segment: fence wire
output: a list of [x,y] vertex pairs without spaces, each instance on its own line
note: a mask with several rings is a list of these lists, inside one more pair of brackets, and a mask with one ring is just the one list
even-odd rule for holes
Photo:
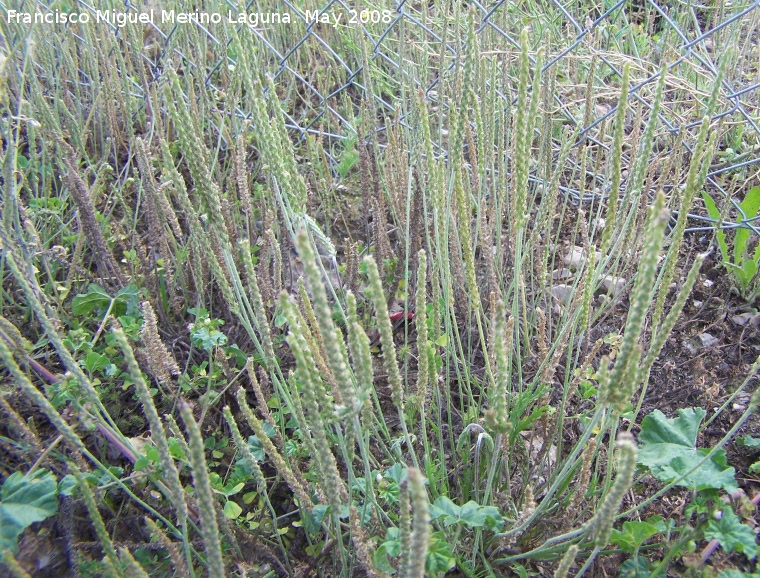
[[[256,15],[256,22],[234,24],[256,36],[262,62],[284,95],[287,126],[302,138],[310,134],[334,143],[357,137],[361,103],[369,97],[378,109],[402,124],[412,109],[404,103],[413,100],[410,90],[422,90],[432,107],[436,107],[447,78],[466,54],[465,16],[471,5],[475,9],[476,31],[484,58],[496,55],[506,80],[494,90],[507,108],[516,100],[516,83],[510,67],[520,49],[520,29],[529,25],[534,49],[542,43],[546,51],[544,75],[556,67],[562,80],[554,97],[563,124],[579,129],[579,145],[595,147],[600,154],[607,150],[605,125],[615,115],[618,91],[614,90],[625,60],[633,61],[636,74],[629,93],[629,118],[652,109],[653,86],[662,66],[667,63],[669,95],[658,114],[659,134],[652,162],[659,162],[681,147],[689,154],[707,100],[718,75],[720,58],[729,58],[728,72],[722,82],[713,124],[722,121],[725,131],[721,148],[708,173],[709,192],[720,204],[727,198],[734,206],[720,226],[725,229],[743,227],[760,234],[756,215],[742,214],[739,197],[757,180],[760,169],[760,0],[677,0],[505,1],[486,3],[474,0],[464,6],[437,0],[356,2],[333,0],[314,6],[312,0],[249,0],[244,12]],[[144,56],[157,79],[170,58],[201,71],[207,87],[214,88],[215,78],[237,62],[224,26],[194,21],[191,25],[152,23],[157,48]],[[561,191],[574,203],[592,203],[609,194],[602,177],[589,172],[592,186],[583,191],[565,182]],[[183,54],[176,46],[180,34],[187,34],[212,47],[212,60],[200,62],[197,55]],[[582,103],[591,57],[595,62],[595,98],[590,112]],[[708,217],[694,213],[689,231],[713,230],[718,223]],[[232,0],[220,0],[217,9],[236,14],[243,10]],[[126,1],[120,9],[139,12],[153,5]],[[682,178],[656,184],[667,191],[683,185]],[[95,13],[99,6],[78,0],[79,9]],[[334,169],[340,162],[330,145],[325,147]],[[571,156],[567,166],[555,170],[578,170],[577,161]],[[58,9],[39,1],[36,10]],[[143,88],[135,84],[135,96],[142,97]],[[377,144],[382,144],[383,125],[378,130]],[[239,107],[236,113],[244,118],[250,112]],[[113,25],[112,34],[121,34],[120,27]],[[532,182],[541,182],[534,171]]]

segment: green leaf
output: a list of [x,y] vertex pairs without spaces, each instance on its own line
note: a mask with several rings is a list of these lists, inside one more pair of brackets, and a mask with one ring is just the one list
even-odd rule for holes
[[450,543],[444,533],[439,531],[432,533],[428,549],[425,566],[427,574],[438,575],[444,573],[453,568],[456,564],[456,560],[452,553]]
[[733,569],[726,569],[721,572],[718,576],[718,578],[760,578],[760,573],[746,573],[739,570]]
[[651,575],[649,566],[647,560],[642,557],[636,556],[623,562],[620,568],[620,578],[649,578]]
[[245,482],[240,482],[234,485],[228,484],[223,488],[223,493],[229,497],[238,493],[242,490],[245,485]]
[[758,552],[755,533],[747,524],[742,524],[739,518],[731,509],[727,508],[724,512],[720,520],[710,520],[704,537],[709,540],[716,539],[724,550],[729,553],[735,551],[744,553],[751,560],[756,559]]
[[651,537],[658,533],[658,528],[654,525],[646,522],[632,521],[628,521],[623,524],[622,531],[614,530],[611,538],[611,542],[619,546],[625,552],[629,554],[633,554],[638,551],[642,544]]
[[68,474],[59,481],[58,487],[58,491],[59,495],[68,496],[72,496],[73,493],[78,486],[76,479],[72,474]]
[[[677,418],[667,418],[659,409],[646,416],[642,422],[639,438],[640,445],[638,459],[639,463],[649,469],[654,477],[663,482],[672,482],[693,469],[703,460],[709,449],[696,449],[696,441],[699,425],[706,414],[705,410],[698,408],[679,409]],[[681,479],[677,484],[693,490],[714,489],[722,489],[731,493],[738,489],[734,477],[734,469],[726,465],[725,451],[720,450],[709,460],[704,463],[696,470]]]
[[107,368],[111,365],[111,361],[106,355],[102,355],[95,352],[89,352],[86,356],[83,365],[86,370],[91,374],[97,371],[101,371]]
[[491,506],[481,506],[474,501],[470,501],[462,506],[458,506],[446,496],[439,496],[430,507],[430,515],[432,519],[443,519],[444,525],[449,526],[460,523],[471,529],[476,528],[486,528],[492,530],[497,530],[504,526],[504,519],[499,512],[498,508]]
[[461,508],[455,504],[452,500],[445,496],[439,496],[429,508],[429,512],[432,519],[445,518],[444,523],[447,526],[452,525],[458,522],[460,516]]
[[[703,191],[702,194],[709,217],[717,221],[720,219],[721,214],[712,198],[707,191]],[[716,230],[716,236],[724,263],[729,261],[728,247],[725,238],[725,233],[721,230]]]
[[393,541],[387,541],[383,543],[378,547],[373,556],[373,564],[375,568],[387,574],[395,574],[396,570],[390,563],[388,557],[397,557],[400,553],[400,544],[398,540]]
[[737,444],[752,448],[760,448],[760,438],[755,438],[750,435],[746,435],[736,439]]
[[124,315],[135,315],[138,311],[139,290],[136,285],[130,283],[130,284],[118,291],[114,297],[114,305],[112,309],[112,314],[118,318]]
[[399,484],[406,479],[407,475],[406,467],[399,463],[396,463],[384,472],[384,477],[393,481]]
[[[741,209],[747,218],[753,218],[757,216],[760,208],[760,187],[754,187],[746,193],[744,200],[740,204]],[[734,262],[738,264],[744,260],[744,256],[750,236],[750,231],[745,228],[740,228],[736,230],[734,237]]]
[[0,551],[7,549],[11,550],[14,554],[18,552],[17,545],[17,537],[31,524],[42,521],[56,513],[58,507],[56,479],[49,470],[39,470],[30,476],[16,472],[7,478],[0,490]]
[[733,276],[740,286],[740,288],[742,291],[746,290],[751,279],[751,275],[745,271],[744,267],[728,262],[724,262],[723,264],[728,272],[732,273]]
[[242,508],[235,502],[230,500],[226,502],[223,511],[224,515],[229,519],[235,519],[239,517],[242,512]]
[[104,289],[95,283],[90,283],[87,294],[79,294],[72,299],[72,313],[75,315],[86,315],[95,309],[105,309],[111,304],[111,297]]

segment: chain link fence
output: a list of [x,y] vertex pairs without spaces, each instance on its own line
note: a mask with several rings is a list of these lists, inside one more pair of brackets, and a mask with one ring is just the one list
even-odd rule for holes
[[[757,180],[760,169],[760,0],[663,0],[659,2],[643,0],[542,0],[483,3],[474,0],[465,6],[438,0],[356,2],[333,0],[317,5],[311,1],[261,0],[240,8],[235,2],[220,0],[218,5],[185,7],[196,12],[189,25],[156,16],[145,41],[153,46],[144,57],[157,79],[170,58],[198,71],[208,88],[215,89],[216,80],[235,64],[234,44],[224,29],[232,24],[256,36],[260,60],[273,78],[285,106],[288,125],[301,139],[310,134],[322,139],[333,169],[339,165],[340,143],[358,137],[362,102],[370,96],[378,113],[402,123],[412,111],[413,90],[422,90],[434,110],[445,84],[465,52],[467,11],[473,6],[481,57],[499,69],[500,84],[493,88],[506,107],[515,101],[517,84],[514,73],[521,29],[529,25],[534,48],[545,46],[544,74],[557,68],[556,115],[562,124],[581,130],[579,143],[602,156],[608,147],[609,124],[615,114],[623,61],[634,63],[629,103],[631,119],[646,119],[660,67],[667,65],[668,77],[665,101],[658,115],[660,125],[652,163],[662,163],[672,154],[688,154],[717,76],[721,58],[729,59],[712,122],[722,121],[722,141],[709,173],[709,191],[720,205],[727,198],[735,205],[721,226],[725,228],[746,227],[760,234],[755,215],[742,214],[738,199]],[[564,182],[562,192],[574,203],[591,203],[608,194],[603,177],[590,172],[591,185],[583,189]],[[175,47],[178,34],[191,35],[206,53],[184,54]],[[717,222],[695,212],[689,231],[713,230]],[[160,4],[126,2],[118,9],[139,13],[151,8],[161,12]],[[585,105],[585,93],[590,75],[594,88],[590,110]],[[95,15],[100,7],[78,0],[79,9]],[[684,183],[677,179],[656,184],[668,191]],[[382,146],[385,127],[380,122],[376,142]],[[570,156],[567,171],[577,170],[577,157]],[[218,22],[198,16],[212,13],[220,15]],[[36,11],[56,8],[37,1]],[[118,24],[109,24],[113,34],[123,33]],[[235,113],[244,117],[250,112],[238,107]],[[140,97],[143,89],[135,84],[135,96]]]

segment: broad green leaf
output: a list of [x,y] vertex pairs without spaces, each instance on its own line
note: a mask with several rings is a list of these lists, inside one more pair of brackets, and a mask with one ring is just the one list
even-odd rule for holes
[[242,513],[242,509],[236,502],[229,500],[231,501],[227,501],[224,507],[223,512],[225,516],[230,519],[235,519]]
[[79,294],[73,298],[72,305],[72,313],[75,315],[86,315],[95,309],[105,309],[111,304],[111,296],[101,287],[94,283],[90,283],[87,294]]
[[138,309],[139,289],[134,284],[130,284],[117,292],[114,297],[114,305],[112,309],[112,314],[118,318],[124,315],[132,315],[136,314]]
[[75,478],[72,474],[68,474],[59,481],[58,488],[59,495],[70,496],[72,495],[74,491],[78,486]]
[[396,463],[384,472],[384,477],[389,479],[399,484],[406,479],[407,475],[407,471],[405,467],[398,463]]
[[629,521],[623,524],[622,531],[614,530],[611,538],[611,542],[619,546],[625,552],[629,554],[635,553],[645,541],[659,532],[656,526],[647,522]]
[[716,539],[724,550],[729,553],[735,551],[744,553],[751,561],[757,557],[758,551],[755,532],[747,525],[742,523],[736,514],[729,508],[724,510],[721,520],[710,520],[704,536],[709,540]]
[[452,553],[450,543],[443,532],[434,532],[431,537],[426,558],[425,568],[427,573],[433,575],[439,575],[452,569],[456,565],[456,560]]
[[456,505],[452,500],[445,496],[439,496],[430,507],[429,511],[432,519],[445,518],[444,523],[447,526],[455,524],[459,521],[461,507]]
[[8,549],[17,554],[17,537],[30,525],[44,520],[56,513],[58,505],[56,480],[52,473],[47,470],[38,470],[29,477],[17,471],[8,477],[0,490],[0,551]]
[[312,510],[312,516],[316,524],[321,524],[325,518],[329,510],[329,506],[325,505],[316,505]]
[[760,448],[760,438],[755,438],[750,435],[746,435],[740,437],[735,440],[737,444],[752,448]]
[[242,490],[245,485],[245,482],[240,482],[234,485],[228,484],[224,487],[223,492],[227,497],[232,496],[238,493]]
[[649,565],[646,559],[640,556],[636,556],[623,562],[620,568],[620,578],[650,578],[651,575]]
[[469,501],[462,506],[460,512],[460,521],[470,528],[476,528],[483,527],[486,520],[486,515],[481,510],[481,506],[474,501]]
[[462,523],[469,528],[486,528],[491,530],[500,529],[504,524],[504,519],[497,508],[493,506],[481,506],[474,501],[470,501],[460,507],[446,496],[439,496],[430,507],[430,515],[432,519],[443,519],[445,526],[450,526],[458,523]]
[[373,556],[373,564],[375,568],[387,574],[395,574],[396,570],[390,563],[388,559],[390,557],[397,557],[400,553],[400,542],[396,540],[384,542],[378,547]]
[[84,362],[80,364],[91,374],[95,372],[104,370],[111,365],[111,361],[107,356],[91,351],[86,356]]
[[[760,208],[760,187],[752,187],[746,194],[740,206],[746,217],[750,219],[756,217]],[[736,230],[734,237],[734,262],[738,264],[742,263],[744,254],[750,237],[750,231],[744,227]]]
[[[671,482],[695,468],[710,449],[696,449],[696,442],[699,425],[706,414],[705,410],[698,408],[679,409],[677,418],[667,418],[661,411],[656,410],[644,418],[639,436],[639,463],[648,468],[657,479],[664,482]],[[711,489],[721,489],[732,493],[738,489],[734,477],[734,469],[727,466],[725,452],[721,449],[709,460],[679,481],[678,485],[694,490]]]
[[481,512],[485,517],[485,527],[490,530],[500,531],[504,528],[505,520],[496,506],[481,506]]

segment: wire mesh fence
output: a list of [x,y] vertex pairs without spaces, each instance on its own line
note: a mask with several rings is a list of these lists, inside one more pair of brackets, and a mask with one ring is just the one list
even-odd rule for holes
[[[413,91],[422,91],[432,106],[449,106],[440,94],[450,89],[454,71],[466,53],[466,11],[474,9],[481,65],[492,69],[489,88],[508,109],[516,98],[515,60],[520,49],[520,30],[529,25],[534,49],[545,47],[543,74],[556,78],[553,117],[558,125],[578,130],[577,148],[586,147],[589,158],[606,159],[610,123],[615,115],[623,61],[631,61],[633,74],[629,98],[630,137],[635,141],[638,125],[652,108],[653,87],[662,67],[667,67],[666,97],[658,115],[659,125],[652,166],[664,165],[672,155],[688,155],[718,75],[721,59],[725,59],[726,73],[719,88],[718,108],[712,115],[713,123],[722,122],[722,143],[708,174],[709,192],[734,204],[720,225],[724,228],[747,227],[760,234],[755,215],[743,214],[738,203],[751,182],[757,183],[760,169],[760,0],[709,1],[675,0],[599,0],[592,2],[547,0],[460,4],[440,1],[379,0],[373,3],[333,0],[320,4],[275,0],[251,1],[243,8],[228,0],[215,7],[192,8],[186,25],[181,25],[176,14],[151,3],[140,5],[127,0],[120,10],[137,14],[150,9],[159,14],[150,20],[143,56],[157,81],[169,61],[194,69],[209,89],[236,63],[235,48],[227,29],[231,24],[256,36],[260,60],[274,80],[290,127],[302,140],[309,134],[334,144],[355,138],[367,138],[360,125],[362,103],[369,100],[377,119],[390,118],[401,124],[413,111]],[[584,167],[585,183],[566,179],[561,190],[573,203],[595,203],[610,193],[602,175]],[[689,231],[712,230],[717,223],[697,210],[692,216]],[[189,35],[200,49],[191,55],[177,50],[179,35]],[[677,176],[651,183],[668,191],[684,184]],[[78,0],[78,9],[96,18],[101,7]],[[578,155],[572,154],[563,170],[573,175],[579,173]],[[383,146],[386,126],[381,119],[373,129],[377,143]],[[324,147],[334,170],[341,164],[335,147]],[[106,22],[114,35],[124,33],[118,22]],[[37,1],[35,11],[50,11],[59,9]],[[251,112],[238,105],[234,113],[244,118]],[[136,83],[134,96],[141,99],[144,89]],[[591,101],[584,97],[587,85],[593,86]],[[531,180],[540,184],[541,178],[534,170]]]

